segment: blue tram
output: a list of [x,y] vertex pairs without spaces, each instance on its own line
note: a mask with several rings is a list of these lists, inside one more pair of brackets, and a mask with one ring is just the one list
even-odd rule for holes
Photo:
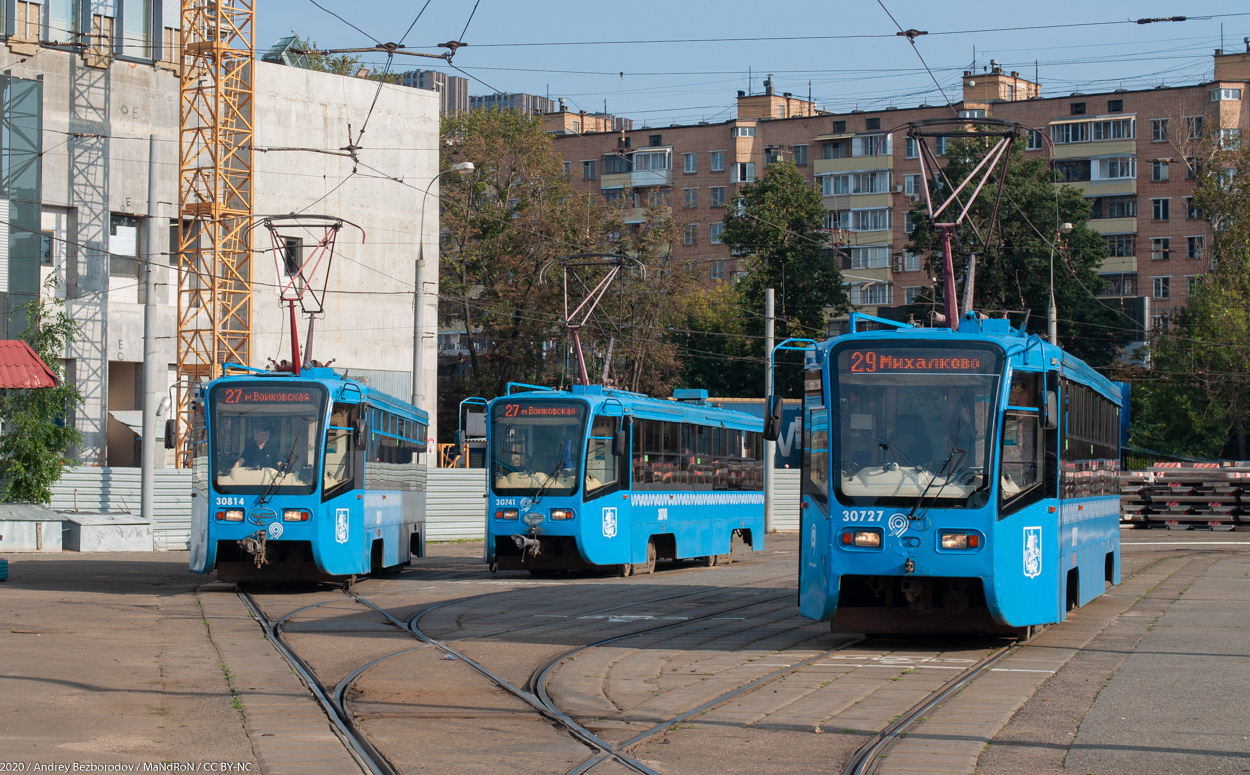
[[215,570],[222,581],[326,580],[399,568],[424,554],[427,413],[327,368],[310,368],[299,375],[248,369],[208,382],[193,400],[191,571],[205,573]]
[[653,572],[657,559],[696,559],[708,566],[732,561],[732,542],[739,539],[756,551],[764,547],[764,521],[762,420],[746,414],[707,405],[705,391],[676,391],[675,400],[661,400],[601,386],[573,386],[570,391],[541,389],[515,393],[511,384],[508,394],[489,402],[488,452],[489,456],[485,559],[494,568],[538,573],[576,569],[598,569],[625,575]]
[[[918,327],[853,315],[850,334],[810,347],[805,364],[799,602],[803,616],[866,632],[1019,632],[1030,626],[1062,621],[1069,609],[1086,603],[1120,580],[1118,475],[1121,414],[1127,415],[1127,396],[1086,364],[1039,338],[1011,328],[1007,321],[965,316],[957,330]],[[865,318],[876,321],[880,330],[857,330]]]

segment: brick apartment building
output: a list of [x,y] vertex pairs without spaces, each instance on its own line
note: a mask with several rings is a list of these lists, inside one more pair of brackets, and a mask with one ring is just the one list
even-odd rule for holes
[[[707,266],[709,281],[732,279],[739,263],[720,241],[724,208],[740,185],[754,181],[775,158],[790,158],[824,194],[826,217],[854,306],[869,313],[910,302],[930,281],[922,257],[905,251],[911,225],[906,216],[920,192],[920,159],[913,141],[901,131],[885,132],[915,120],[952,117],[950,106],[925,106],[834,114],[818,111],[812,102],[776,92],[769,78],[762,95],[738,92],[737,118],[722,122],[616,131],[586,121],[574,125],[575,115],[562,111],[546,116],[570,177],[581,190],[631,204],[630,220],[641,222],[647,201],[666,201],[683,232],[673,256]],[[1232,146],[1250,123],[1250,45],[1246,53],[1214,53],[1214,80],[1200,85],[1041,98],[1039,85],[998,67],[964,73],[962,101],[955,106],[962,118],[993,117],[1017,122],[1051,135],[1056,166],[1068,184],[1080,188],[1094,205],[1090,226],[1106,238],[1109,253],[1101,268],[1107,296],[1147,297],[1152,327],[1167,326],[1174,310],[1185,305],[1191,283],[1209,269],[1210,227],[1190,204],[1195,182],[1187,159],[1210,137]],[[1038,134],[1030,137],[1027,154],[1048,153]]]

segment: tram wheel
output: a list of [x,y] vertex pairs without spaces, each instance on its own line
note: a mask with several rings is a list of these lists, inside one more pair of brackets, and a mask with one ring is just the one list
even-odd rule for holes
[[657,558],[657,552],[655,544],[653,540],[649,540],[647,548],[647,562],[643,565],[634,566],[634,572],[640,574],[649,575],[653,573],[655,569]]
[[716,563],[716,555],[709,555],[707,556],[703,556],[696,558],[696,563],[702,567],[713,567]]
[[631,576],[633,572],[633,565],[629,563],[624,563],[616,566],[616,573],[618,576],[623,578]]
[[722,566],[732,564],[733,561],[732,552],[714,556],[714,564],[717,566]]

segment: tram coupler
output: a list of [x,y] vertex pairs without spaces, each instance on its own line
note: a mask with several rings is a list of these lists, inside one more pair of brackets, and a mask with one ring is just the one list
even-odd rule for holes
[[511,537],[518,549],[521,550],[523,558],[527,556],[537,558],[541,553],[541,545],[539,541],[536,537],[517,534]]
[[252,555],[255,566],[258,569],[269,563],[267,555],[267,531],[261,530],[237,542],[242,549]]

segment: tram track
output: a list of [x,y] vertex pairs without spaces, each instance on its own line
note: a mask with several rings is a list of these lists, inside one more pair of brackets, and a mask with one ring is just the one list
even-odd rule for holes
[[[357,723],[347,699],[348,692],[359,678],[381,663],[426,648],[437,648],[461,661],[489,679],[491,683],[525,702],[588,747],[605,754],[600,761],[616,760],[630,770],[648,775],[660,775],[632,757],[611,751],[612,746],[579,724],[557,707],[550,697],[542,698],[535,692],[513,685],[473,659],[420,631],[416,624],[422,616],[432,611],[490,596],[485,594],[452,599],[424,607],[404,621],[348,586],[342,589],[344,596],[376,613],[397,630],[421,641],[419,645],[387,653],[355,667],[332,687],[323,682],[309,664],[287,640],[282,632],[285,624],[298,614],[340,601],[338,597],[294,609],[273,619],[269,616],[248,589],[240,584],[236,593],[265,632],[266,636],[305,684],[322,708],[337,734],[364,770],[374,775],[396,775],[400,772],[373,743]],[[678,599],[723,593],[736,587],[706,587],[695,590],[622,603],[571,615],[587,617]],[[731,613],[756,605],[790,598],[793,594],[788,593],[690,618],[617,636],[609,640],[633,637]],[[550,620],[512,627],[456,639],[452,642],[483,639],[551,625]],[[790,577],[778,575],[751,581],[756,584]],[[542,668],[550,668],[568,658],[562,656]],[[580,652],[599,644],[591,644],[574,650]]]

